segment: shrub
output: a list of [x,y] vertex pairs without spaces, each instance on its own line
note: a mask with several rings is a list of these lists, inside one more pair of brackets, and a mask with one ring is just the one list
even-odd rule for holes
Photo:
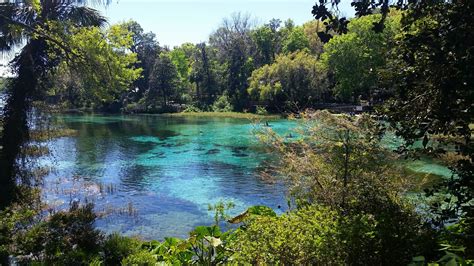
[[228,96],[224,94],[225,95],[222,95],[216,100],[212,106],[212,110],[215,112],[231,112],[233,109],[233,107],[230,102]]
[[244,227],[236,232],[233,240],[230,244],[230,249],[235,251],[231,259],[238,264],[242,264],[249,263],[261,265],[315,265],[340,265],[344,263],[345,253],[343,244],[340,237],[340,225],[337,212],[333,211],[328,208],[319,206],[309,206],[296,211],[285,214],[279,217],[265,216],[257,217]]
[[130,255],[124,259],[122,260],[121,264],[124,265],[155,265],[159,264],[157,262],[156,255],[155,255],[150,252],[145,250],[142,250],[138,252]]
[[268,115],[268,112],[264,106],[257,106],[256,109],[256,114],[259,115]]
[[68,212],[59,212],[53,215],[47,220],[38,223],[27,230],[18,233],[15,240],[16,244],[16,254],[25,260],[30,261],[40,261],[49,264],[80,264],[89,261],[99,253],[103,237],[100,231],[96,230],[93,224],[96,218],[92,203],[80,207],[78,203],[74,203]]
[[32,221],[34,216],[37,215],[37,212],[28,208],[23,207],[19,206],[13,206],[4,210],[0,211],[0,264],[6,264],[8,260],[9,255],[17,250],[16,244],[17,242],[17,236],[18,232],[22,230],[28,226]]
[[127,237],[121,236],[118,234],[113,234],[108,236],[103,245],[104,261],[105,265],[118,265],[126,258],[131,255],[140,252],[141,243],[139,240]]
[[261,138],[272,150],[280,154],[281,161],[275,170],[288,181],[290,194],[300,208],[309,205],[322,205],[340,213],[342,228],[340,234],[347,237],[342,240],[347,244],[345,250],[347,263],[353,265],[367,264],[372,265],[381,265],[397,263],[406,264],[417,254],[429,254],[435,242],[431,230],[409,204],[400,197],[409,188],[396,165],[392,163],[395,158],[393,154],[383,148],[380,142],[384,129],[367,115],[352,117],[345,115],[336,116],[324,111],[303,115],[303,125],[294,133],[298,138],[288,139],[280,136],[269,128],[264,128]]
[[[373,197],[371,205],[365,210],[359,206],[355,206],[351,212],[346,214],[345,219],[341,228],[341,234],[346,245],[347,257],[346,262],[351,265],[406,265],[410,262],[412,258],[418,254],[423,254],[432,259],[435,255],[433,252],[436,248],[437,243],[432,228],[422,221],[420,217],[411,207],[388,198]],[[378,206],[376,210],[374,206]]]
[[185,113],[192,113],[190,112],[195,113],[202,112],[202,110],[198,107],[194,105],[189,105],[182,111]]

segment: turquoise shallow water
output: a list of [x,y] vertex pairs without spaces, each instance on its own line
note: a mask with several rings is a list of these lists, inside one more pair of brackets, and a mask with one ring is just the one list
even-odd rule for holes
[[[286,208],[285,190],[281,183],[262,180],[257,173],[269,156],[259,149],[253,131],[256,125],[245,119],[213,118],[183,118],[146,115],[127,116],[65,115],[55,118],[56,125],[77,130],[77,136],[55,139],[48,143],[52,153],[39,162],[43,165],[52,166],[55,170],[44,179],[43,200],[53,207],[65,208],[71,200],[93,201],[98,212],[103,214],[97,222],[97,227],[107,232],[119,232],[126,235],[137,235],[146,239],[162,239],[166,236],[187,237],[189,231],[198,225],[212,224],[213,213],[208,211],[208,204],[214,204],[220,201],[232,201],[236,206],[229,214],[237,214],[254,205],[264,205],[274,208],[278,213]],[[417,172],[450,175],[446,168],[430,162],[415,162],[407,162],[408,167]],[[294,121],[276,120],[269,122],[273,129],[282,134],[296,126]],[[396,140],[386,139],[387,146],[394,145]]]
[[[161,239],[166,236],[186,237],[189,231],[198,225],[211,224],[213,220],[213,213],[208,211],[208,204],[214,204],[220,201],[231,201],[237,206],[229,212],[235,215],[254,205],[267,205],[278,211],[283,211],[286,205],[282,183],[263,181],[258,175],[258,168],[269,156],[259,150],[253,134],[254,125],[251,121],[243,119],[177,118],[168,118],[159,116],[58,116],[55,123],[78,131],[78,136],[55,139],[48,144],[53,154],[40,162],[44,165],[52,165],[55,170],[45,179],[44,200],[52,206],[65,207],[72,200],[93,201],[98,211],[104,213],[104,217],[98,220],[97,226],[107,232],[117,231],[127,235],[138,235],[147,239]],[[280,120],[271,124],[276,131],[283,132],[294,125],[294,122]]]

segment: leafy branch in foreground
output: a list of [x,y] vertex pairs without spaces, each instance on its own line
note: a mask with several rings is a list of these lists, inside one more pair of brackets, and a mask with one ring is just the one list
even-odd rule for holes
[[[334,115],[326,111],[320,111],[315,113],[304,113],[299,127],[292,132],[292,137],[278,135],[270,128],[263,128],[258,137],[266,144],[270,151],[276,152],[280,158],[280,164],[275,167],[276,175],[282,177],[289,186],[289,196],[296,204],[297,210],[308,206],[321,205],[337,212],[336,219],[343,219],[346,239],[350,246],[346,258],[347,262],[360,263],[360,258],[370,258],[365,263],[372,264],[384,264],[395,261],[409,262],[414,254],[429,254],[433,236],[430,228],[406,199],[402,198],[412,185],[406,177],[399,175],[403,172],[394,163],[394,154],[383,148],[380,142],[385,128],[367,115],[356,116]],[[360,235],[366,228],[368,232]]]

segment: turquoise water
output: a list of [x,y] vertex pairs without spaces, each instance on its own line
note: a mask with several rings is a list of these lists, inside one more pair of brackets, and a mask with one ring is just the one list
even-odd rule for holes
[[[72,200],[93,202],[101,216],[96,223],[97,227],[107,232],[119,232],[126,235],[139,236],[145,239],[162,239],[166,236],[187,237],[190,230],[199,225],[210,225],[213,221],[213,213],[208,211],[208,205],[223,201],[235,203],[235,207],[229,214],[237,214],[254,205],[266,205],[281,213],[286,207],[285,191],[282,183],[263,180],[258,173],[270,158],[259,146],[253,133],[256,125],[245,119],[216,118],[170,117],[147,115],[126,116],[65,115],[56,117],[54,124],[76,130],[77,136],[54,139],[48,143],[52,154],[42,159],[39,164],[55,168],[44,180],[43,200],[53,208],[66,208]],[[450,175],[446,168],[430,162],[406,162],[413,171]],[[276,120],[269,122],[273,129],[282,134],[297,126],[294,121]],[[393,145],[396,140],[388,138],[386,146]]]
[[[259,149],[252,131],[255,126],[251,121],[244,119],[172,118],[149,116],[59,116],[55,123],[76,130],[78,136],[55,139],[48,144],[52,151],[51,156],[43,159],[41,164],[53,166],[55,170],[44,181],[44,201],[54,207],[66,207],[71,200],[94,201],[97,211],[104,213],[104,217],[98,220],[97,226],[107,232],[118,232],[128,235],[138,235],[147,239],[161,239],[166,236],[187,237],[188,232],[198,225],[211,224],[213,220],[213,213],[208,211],[208,205],[223,201],[235,203],[235,208],[230,210],[230,214],[237,214],[254,205],[266,205],[283,212],[286,204],[282,183],[263,181],[258,174],[258,169],[269,156]],[[293,125],[293,122],[283,120],[271,123],[276,131],[283,132]]]

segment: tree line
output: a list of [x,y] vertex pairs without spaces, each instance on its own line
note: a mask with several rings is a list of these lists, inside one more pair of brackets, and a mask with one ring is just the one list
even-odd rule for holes
[[357,103],[361,100],[378,100],[385,95],[385,91],[378,90],[376,77],[379,69],[386,65],[385,55],[390,48],[394,37],[400,29],[400,13],[393,12],[387,21],[388,29],[382,33],[374,33],[369,26],[381,15],[353,19],[350,24],[350,33],[338,36],[325,45],[316,34],[325,27],[324,22],[314,20],[298,26],[290,19],[284,22],[278,19],[273,19],[262,25],[256,25],[248,14],[234,13],[231,17],[224,19],[220,26],[209,36],[209,41],[197,44],[187,43],[171,48],[160,45],[155,34],[151,32],[145,32],[137,22],[131,21],[111,26],[105,31],[93,26],[74,31],[69,39],[74,49],[83,56],[83,62],[78,65],[62,63],[52,71],[46,97],[66,108],[86,108],[105,111],[149,112],[201,111],[256,111],[256,107],[264,108],[271,112],[295,112],[314,107],[317,103]]

